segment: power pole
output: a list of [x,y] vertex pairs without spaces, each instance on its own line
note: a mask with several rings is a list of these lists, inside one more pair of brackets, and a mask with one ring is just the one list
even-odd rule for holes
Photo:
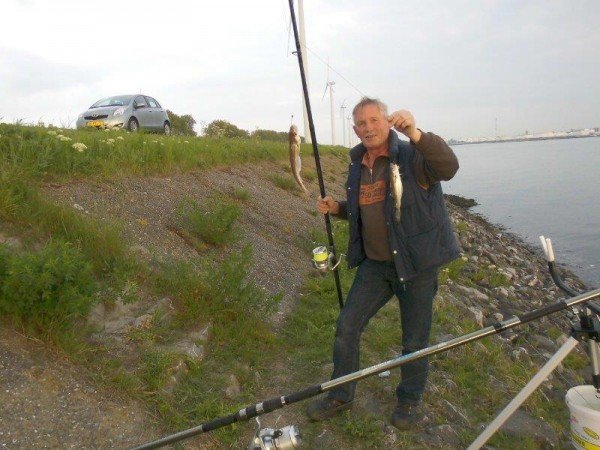
[[348,142],[349,148],[352,148],[352,141],[351,134],[352,128],[351,117],[349,116],[347,116],[348,130]]
[[330,89],[330,109],[331,121],[332,141],[332,145],[336,145],[335,140],[335,129],[334,116],[333,95],[333,85],[336,83],[332,81],[329,83]]
[[329,80],[329,61],[328,59],[327,68],[327,80],[323,97],[324,98],[328,88],[330,92],[330,110],[331,126],[332,140],[331,138],[332,145],[335,145],[335,124],[334,119],[333,96],[333,87],[335,84],[335,82]]
[[[298,0],[299,28],[299,37],[302,56],[303,65],[303,69],[305,74],[307,89],[308,91],[308,62],[306,46],[305,34],[304,19],[303,4],[303,0]],[[305,99],[303,94],[302,96],[303,110],[304,126],[304,130],[305,142],[309,144],[312,142]]]
[[345,103],[345,99],[340,108],[340,114],[342,130],[343,146],[346,146],[346,139],[345,118],[345,110],[346,108]]

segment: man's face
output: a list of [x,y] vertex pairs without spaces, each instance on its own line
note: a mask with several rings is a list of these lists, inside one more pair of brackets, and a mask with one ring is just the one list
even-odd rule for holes
[[388,144],[387,143],[390,128],[387,119],[376,105],[369,104],[359,109],[354,118],[354,131],[360,139],[364,146],[368,149],[376,149]]

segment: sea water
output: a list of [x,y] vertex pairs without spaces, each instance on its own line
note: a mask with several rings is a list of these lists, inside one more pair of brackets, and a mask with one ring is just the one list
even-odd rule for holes
[[460,169],[454,179],[443,184],[444,192],[474,199],[480,204],[470,210],[485,216],[490,222],[500,225],[541,249],[538,236],[543,235],[552,239],[557,262],[568,266],[591,287],[600,287],[600,138],[587,138],[459,145],[452,146],[460,162]]

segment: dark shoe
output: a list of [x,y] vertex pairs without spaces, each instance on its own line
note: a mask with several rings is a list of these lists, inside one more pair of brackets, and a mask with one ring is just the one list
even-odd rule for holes
[[408,430],[415,427],[421,420],[423,416],[420,405],[420,402],[407,402],[399,401],[392,415],[391,424],[400,430]]
[[342,402],[342,401],[325,397],[314,400],[308,405],[306,412],[308,418],[312,421],[320,421],[331,417],[345,410],[351,409],[353,402]]

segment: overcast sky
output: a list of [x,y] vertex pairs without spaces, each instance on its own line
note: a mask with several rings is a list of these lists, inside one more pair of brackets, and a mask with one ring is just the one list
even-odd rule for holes
[[[322,97],[327,79],[327,58],[332,66],[337,143],[341,143],[340,104],[353,106],[363,94],[382,98],[391,110],[410,109],[420,127],[448,138],[487,136],[496,134],[505,135],[600,126],[600,0],[533,1],[395,0],[304,0],[310,93],[319,143],[331,143],[329,100]],[[302,123],[301,86],[293,36],[289,34],[288,0],[158,1],[3,0],[0,22],[0,117],[3,121],[50,122],[59,125],[74,122],[78,114],[101,97],[141,92],[156,97],[162,105],[178,114],[191,114],[199,124],[222,118],[250,131],[258,128],[288,130],[292,113],[296,123]]]

